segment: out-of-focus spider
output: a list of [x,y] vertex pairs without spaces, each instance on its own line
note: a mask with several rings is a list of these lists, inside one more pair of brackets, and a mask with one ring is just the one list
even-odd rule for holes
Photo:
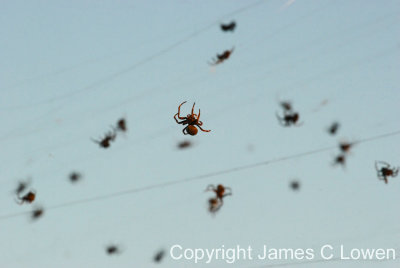
[[79,181],[82,177],[82,175],[80,173],[76,172],[72,172],[69,176],[70,181],[73,183],[75,183]]
[[[216,187],[213,185],[208,185],[208,186],[205,191],[213,191],[216,195],[216,197],[222,201],[225,196],[232,195],[232,192],[230,187],[226,187],[221,184],[220,184]],[[225,192],[228,190],[230,192]]]
[[210,213],[214,214],[222,207],[223,203],[223,201],[217,197],[213,197],[215,198],[210,198],[208,201],[208,205],[209,205],[208,209]]
[[277,113],[276,115],[280,124],[283,126],[287,127],[293,125],[300,126],[303,124],[301,123],[297,123],[300,117],[299,113],[295,112],[287,111],[288,112],[284,112],[284,116],[282,117],[280,117]]
[[34,209],[31,214],[31,218],[32,220],[36,220],[42,216],[43,216],[44,212],[44,209],[40,207],[38,207]]
[[106,247],[106,251],[108,255],[111,255],[120,254],[121,252],[118,246],[114,245],[110,245]]
[[[375,166],[377,173],[379,179],[384,181],[387,185],[388,181],[388,178],[386,177],[395,177],[397,176],[399,171],[399,167],[395,168],[391,168],[391,167],[388,163],[381,161],[376,161],[375,164]],[[379,169],[379,163],[381,167]]]
[[292,107],[291,102],[287,101],[284,101],[280,102],[281,107],[283,108],[284,112],[288,112],[292,110]]
[[113,130],[108,132],[101,140],[96,140],[92,139],[95,143],[99,144],[100,147],[104,148],[108,148],[110,146],[110,142],[114,141],[116,137],[116,133],[114,129]]
[[299,190],[300,186],[300,183],[299,182],[295,180],[296,181],[292,181],[290,184],[291,189],[295,191]]
[[20,204],[20,205],[26,202],[31,203],[35,200],[36,195],[35,191],[29,191],[28,193],[21,197],[19,196],[17,196],[18,201],[16,202]]
[[18,196],[23,192],[24,192],[29,185],[30,185],[31,181],[30,177],[27,181],[20,181],[18,184],[17,188],[15,190],[16,195]]
[[[212,130],[205,130],[200,127],[204,124],[199,120],[200,118],[200,110],[199,108],[199,113],[198,115],[194,113],[194,109],[195,103],[193,105],[191,112],[191,114],[189,114],[185,117],[181,117],[180,114],[180,109],[183,104],[187,102],[186,101],[182,103],[181,103],[178,108],[178,113],[174,114],[174,118],[178,124],[188,125],[182,131],[184,135],[188,134],[193,136],[197,134],[198,132],[198,128],[197,130],[196,126],[199,128],[204,132],[209,132]],[[179,122],[177,118],[177,116],[180,120],[184,120]]]
[[158,263],[162,261],[162,260],[165,255],[165,250],[161,250],[157,252],[153,259],[154,261],[154,262]]
[[334,122],[328,129],[328,133],[332,134],[330,135],[335,135],[337,132],[340,126],[341,125],[337,122]]
[[180,149],[184,149],[189,147],[193,145],[192,144],[190,141],[183,141],[179,143],[178,144],[178,148]]
[[335,158],[333,164],[334,165],[342,165],[342,167],[346,167],[345,166],[346,159],[344,154],[340,154],[336,157]]
[[345,142],[341,142],[339,145],[339,147],[342,153],[348,153],[350,150],[353,144],[351,143]]
[[232,23],[226,24],[221,24],[220,26],[222,31],[226,32],[229,31],[233,32],[236,26],[236,25],[235,21],[230,22]]
[[217,54],[216,58],[211,59],[214,61],[212,63],[208,63],[213,66],[214,66],[219,64],[223,62],[228,59],[233,52],[234,51],[234,47],[230,50],[226,50],[221,54]]
[[122,119],[118,120],[117,125],[117,130],[124,132],[128,131],[127,130],[127,126],[126,121],[124,118],[120,118]]

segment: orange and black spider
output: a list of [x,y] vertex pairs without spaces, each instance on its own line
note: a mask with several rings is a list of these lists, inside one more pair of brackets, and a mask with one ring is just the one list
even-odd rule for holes
[[99,146],[103,148],[107,148],[110,147],[110,142],[114,141],[116,137],[116,133],[114,129],[113,130],[108,132],[101,140],[96,140],[92,139],[92,141],[98,144],[99,144]]
[[20,204],[20,205],[26,203],[24,202],[31,203],[35,200],[36,195],[35,191],[29,191],[28,193],[21,197],[19,196],[17,196],[18,201],[16,202]]
[[278,119],[279,123],[283,126],[287,127],[292,125],[299,126],[303,124],[301,123],[299,124],[297,123],[300,117],[299,113],[291,111],[285,111],[283,117],[280,117],[276,112],[276,116]]
[[[197,134],[198,132],[198,128],[197,130],[196,126],[199,128],[204,132],[209,132],[212,130],[205,130],[200,127],[204,124],[199,120],[200,118],[200,110],[199,108],[199,113],[198,115],[194,113],[194,109],[195,103],[193,105],[192,109],[191,114],[189,114],[185,117],[181,117],[180,114],[180,109],[183,104],[187,102],[186,101],[182,103],[181,103],[178,108],[178,113],[174,114],[174,118],[178,124],[188,125],[182,131],[184,135],[188,134],[193,136]],[[179,122],[178,119],[182,120],[184,120]]]
[[69,180],[73,183],[78,182],[80,179],[81,181],[82,175],[80,173],[76,172],[72,172],[69,176]]
[[110,255],[120,254],[121,252],[118,246],[114,245],[110,245],[106,247],[106,252],[109,256]]
[[340,126],[341,125],[337,122],[334,122],[328,129],[327,131],[332,135],[335,135],[337,132]]
[[236,26],[236,25],[235,21],[230,22],[232,23],[226,24],[221,24],[220,26],[222,31],[226,32],[229,31],[233,32]]
[[217,54],[217,57],[212,59],[213,61],[212,63],[208,63],[213,66],[214,66],[219,64],[223,62],[228,59],[233,52],[234,50],[234,48],[230,49],[232,50],[226,50],[221,54]]
[[117,125],[117,130],[124,132],[128,131],[127,130],[127,126],[126,121],[124,118],[120,118],[122,119],[118,120]]
[[[221,184],[220,184],[216,187],[213,185],[208,185],[208,186],[205,191],[212,191],[216,194],[216,198],[220,199],[222,201],[225,196],[232,195],[232,192],[230,187],[226,187]],[[230,192],[226,192],[227,189]]]
[[44,209],[40,207],[38,207],[34,209],[31,214],[31,218],[32,220],[36,220],[42,216],[43,216],[44,212]]
[[[375,164],[375,166],[377,173],[379,179],[384,181],[387,185],[388,181],[387,177],[395,177],[397,176],[399,171],[399,167],[395,168],[391,168],[391,167],[388,163],[381,161],[376,161]],[[379,169],[379,165],[378,165],[379,163],[381,167]]]
[[165,251],[163,250],[161,250],[157,252],[153,259],[154,261],[154,262],[158,263],[161,262],[165,255]]

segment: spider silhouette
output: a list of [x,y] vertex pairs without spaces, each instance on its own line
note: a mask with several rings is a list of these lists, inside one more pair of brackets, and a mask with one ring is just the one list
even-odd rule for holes
[[18,201],[16,202],[19,203],[21,205],[25,203],[25,202],[30,203],[31,203],[35,200],[36,196],[36,195],[35,191],[29,191],[28,193],[21,197],[19,196],[17,196]]
[[154,261],[154,262],[158,263],[161,262],[165,255],[165,251],[163,250],[161,250],[157,252],[153,259]]
[[109,255],[113,255],[120,254],[121,252],[118,246],[116,245],[110,245],[106,247],[106,253]]
[[235,21],[230,22],[232,23],[226,24],[221,24],[220,26],[222,31],[226,32],[231,31],[232,33],[235,29],[236,25]]
[[337,122],[336,122],[332,123],[332,125],[327,129],[328,133],[332,134],[330,135],[335,135],[337,132],[340,126],[341,125]]
[[[375,164],[375,166],[377,173],[379,179],[384,181],[386,185],[388,182],[388,178],[386,177],[395,177],[397,176],[399,171],[399,167],[395,168],[391,168],[391,167],[388,163],[381,161],[376,161]],[[378,165],[379,163],[381,167],[379,169],[379,165]]]
[[299,113],[291,111],[285,111],[283,117],[280,117],[276,112],[276,116],[280,124],[285,127],[292,126],[290,125],[300,126],[303,124],[301,123],[297,123],[300,117]]
[[81,181],[82,175],[80,173],[76,172],[72,172],[69,176],[69,180],[73,183],[75,183],[79,181],[80,179]]
[[[195,103],[193,105],[191,112],[191,114],[189,114],[185,117],[181,117],[180,114],[180,109],[183,104],[187,102],[186,101],[182,103],[181,103],[178,108],[178,113],[174,114],[174,118],[178,124],[187,125],[182,131],[184,135],[188,134],[193,136],[197,134],[198,132],[198,128],[197,130],[196,125],[201,131],[205,132],[209,132],[212,130],[205,130],[201,127],[203,124],[200,120],[200,110],[199,108],[199,113],[198,115],[194,113],[194,109]],[[178,119],[182,120],[184,120],[179,122]]]
[[213,66],[214,66],[219,64],[223,62],[228,59],[233,52],[234,51],[234,47],[230,50],[226,50],[221,54],[217,54],[216,58],[211,59],[214,61],[212,63],[208,63]]
[[110,142],[114,141],[116,137],[116,132],[114,128],[112,131],[107,132],[105,136],[100,140],[96,140],[92,139],[92,141],[98,144],[99,144],[99,146],[103,148],[107,148],[110,147]]
[[300,186],[300,183],[297,181],[295,180],[291,182],[290,185],[291,189],[295,191],[299,190]]
[[118,120],[117,125],[117,130],[124,132],[128,131],[127,130],[127,126],[126,121],[124,118],[120,118],[122,119]]

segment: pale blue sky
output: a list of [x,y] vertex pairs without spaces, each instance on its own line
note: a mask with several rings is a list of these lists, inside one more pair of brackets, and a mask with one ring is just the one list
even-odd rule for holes
[[[285,8],[286,0],[244,1],[235,0],[111,1],[13,1],[3,0],[0,11],[0,117],[1,122],[0,217],[31,210],[32,205],[16,205],[12,192],[19,180],[32,177],[37,196],[35,203],[50,207],[74,201],[191,177],[336,145],[342,139],[353,141],[399,130],[400,72],[399,1],[298,0]],[[355,145],[345,169],[330,166],[337,149],[237,172],[103,200],[50,210],[37,222],[31,223],[27,215],[0,219],[0,267],[14,268],[27,267],[153,267],[152,256],[160,249],[176,244],[193,248],[231,247],[238,245],[260,248],[264,244],[274,247],[318,247],[327,243],[352,247],[391,247],[400,249],[399,178],[390,179],[388,186],[376,178],[374,160],[384,160],[396,166],[400,166],[399,135]],[[194,101],[200,110],[204,127],[213,131],[185,138],[173,118],[179,104],[188,101],[181,109],[186,115]],[[225,199],[225,204],[215,217],[208,215],[206,203],[211,194],[203,192],[207,185],[220,183],[231,187],[234,195]],[[89,140],[104,134],[123,115],[127,120],[129,131],[105,151]],[[280,109],[278,101],[290,99],[304,123],[301,127],[281,128],[274,114]],[[378,263],[328,263],[307,264],[307,267],[376,267]],[[233,47],[235,51],[226,62],[213,69],[207,63],[217,54]],[[103,248],[110,243],[120,244],[125,252],[117,257],[106,256]],[[193,262],[175,261],[168,257],[158,267],[193,267]],[[71,185],[66,177],[73,169],[85,174],[82,182]],[[234,33],[221,33],[218,22],[238,22]],[[324,131],[335,119],[341,123],[338,135],[333,138]],[[240,261],[229,267],[254,267],[275,262]],[[175,144],[185,139],[193,141],[194,147],[179,151]],[[298,193],[289,190],[288,184],[294,177],[302,183]],[[206,267],[227,267],[226,262],[214,261]],[[396,267],[398,261],[379,263],[379,267]]]

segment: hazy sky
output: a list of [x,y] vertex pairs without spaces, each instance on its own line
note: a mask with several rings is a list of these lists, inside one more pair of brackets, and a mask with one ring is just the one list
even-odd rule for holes
[[[29,267],[51,268],[76,267],[194,267],[193,261],[174,261],[168,254],[161,264],[154,264],[151,260],[157,251],[178,244],[185,248],[253,247],[258,254],[264,244],[276,248],[312,248],[316,251],[324,244],[343,245],[347,248],[396,248],[400,254],[399,178],[390,179],[387,185],[377,179],[374,163],[379,160],[400,166],[400,134],[355,145],[347,159],[346,168],[332,167],[332,161],[339,151],[335,146],[343,139],[352,142],[399,131],[400,69],[399,1],[289,0],[241,1],[237,0],[107,1],[2,1],[0,10],[0,140],[1,146],[0,191],[0,267],[12,268]],[[330,147],[325,151],[230,173],[204,177],[197,180],[86,202],[82,200],[203,175]],[[195,101],[205,128],[212,131],[191,137],[185,136],[172,117],[183,100],[182,113],[186,115]],[[213,194],[203,192],[207,185],[221,183],[231,188],[234,195],[225,198],[223,207],[213,218],[207,210],[207,201]],[[276,115],[281,100],[290,100],[300,115],[301,126],[285,128],[278,124]],[[109,149],[102,149],[90,139],[100,139],[121,116],[127,118],[128,132],[119,136]],[[18,182],[32,177],[32,187],[38,196],[33,204],[17,205],[12,194]],[[310,267],[397,267],[399,259],[385,262],[340,262],[309,263]],[[231,265],[222,260],[214,260],[206,267],[258,267],[299,261],[238,261]],[[216,54],[235,47],[229,60],[215,67],[207,65]],[[49,208],[42,217],[33,223],[27,213],[37,204]],[[111,243],[119,244],[124,252],[117,256],[107,256],[104,247]],[[237,28],[233,33],[220,31],[219,24],[236,20]],[[335,120],[342,124],[337,136],[329,136],[326,129]],[[72,171],[82,172],[84,180],[75,184],[69,183],[68,176]],[[180,151],[176,144],[184,140],[193,142],[193,147]],[[300,190],[293,193],[288,184],[296,178],[301,184]]]

